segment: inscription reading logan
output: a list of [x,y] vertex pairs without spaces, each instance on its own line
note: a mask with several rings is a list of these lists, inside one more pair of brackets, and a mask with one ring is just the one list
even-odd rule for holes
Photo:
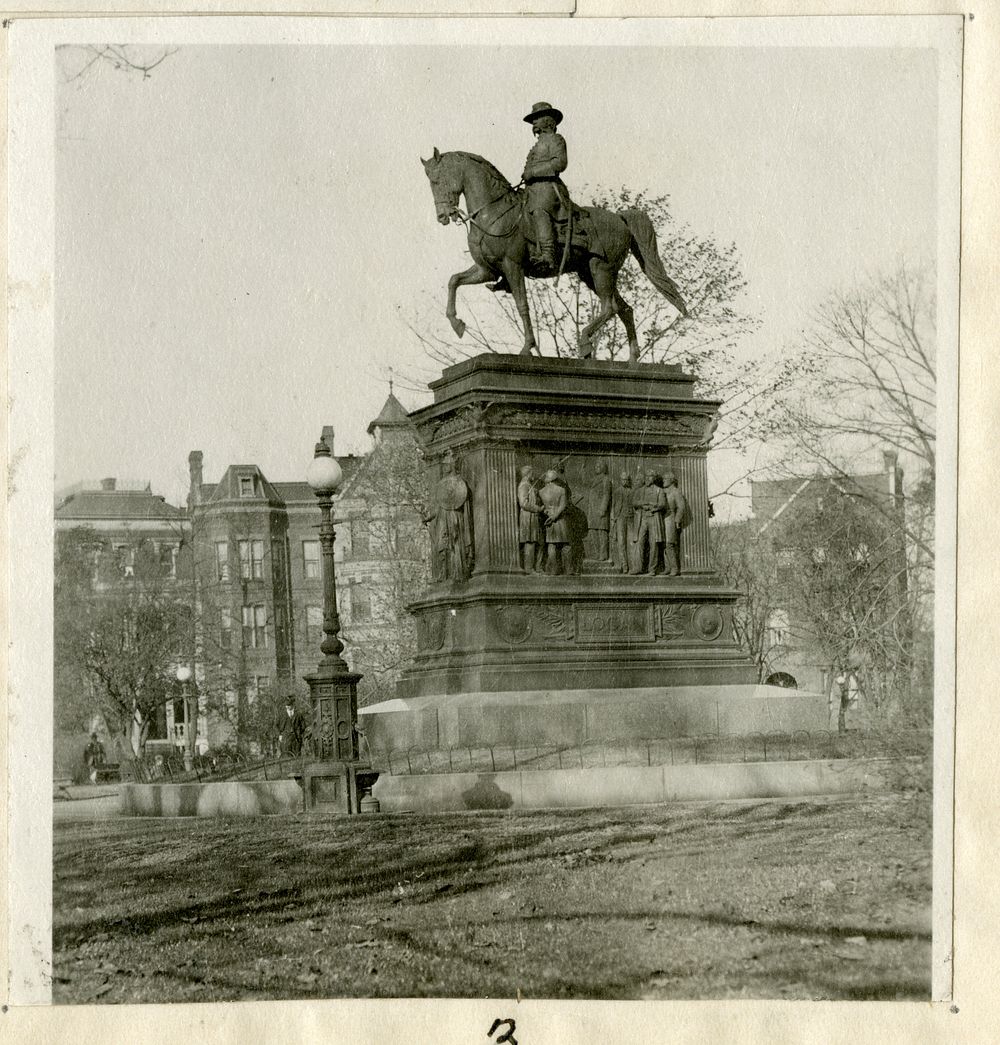
[[652,606],[632,606],[616,603],[590,605],[576,605],[576,633],[579,642],[602,642],[639,641],[652,642],[655,638]]

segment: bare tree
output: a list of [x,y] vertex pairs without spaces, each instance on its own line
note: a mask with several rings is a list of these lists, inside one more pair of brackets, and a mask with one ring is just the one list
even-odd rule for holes
[[814,645],[824,653],[832,673],[854,672],[874,714],[882,721],[903,711],[908,725],[927,725],[930,713],[929,693],[915,693],[913,675],[915,652],[914,612],[925,593],[909,585],[903,510],[875,507],[874,498],[858,495],[856,484],[849,488],[834,480],[827,484],[828,494],[795,516],[794,525],[785,526],[782,546],[791,553],[789,594],[796,618],[804,624]]
[[[834,294],[816,310],[812,327],[803,335],[804,350],[812,360],[812,369],[803,382],[784,396],[780,405],[791,473],[801,470],[802,461],[817,463],[825,474],[847,478],[859,471],[859,463],[877,450],[890,449],[899,454],[909,480],[911,507],[905,520],[907,537],[928,564],[933,564],[933,507],[936,470],[936,353],[934,277],[925,266],[901,263],[893,273],[866,281],[850,291]],[[872,506],[883,511],[891,509],[886,501],[869,497]]]
[[392,696],[400,670],[415,654],[415,622],[406,607],[423,589],[427,579],[427,534],[424,520],[428,513],[424,461],[415,433],[398,433],[374,448],[357,476],[350,496],[362,499],[369,540],[371,603],[369,620],[358,620],[353,610],[342,636],[351,648],[349,657],[354,660],[360,654],[364,677],[359,691],[362,704],[370,704]]
[[777,558],[771,542],[758,537],[758,525],[751,519],[712,526],[713,549],[717,568],[722,578],[741,594],[733,609],[733,627],[735,638],[752,659],[757,673],[757,682],[763,682],[773,670],[773,661],[778,649],[774,641],[772,624],[776,613],[785,607],[785,598],[778,582]]
[[884,494],[887,505],[876,507],[877,496],[862,492],[863,483],[834,476],[803,477],[798,497],[785,501],[785,509],[771,516],[717,527],[713,530],[719,571],[742,594],[733,614],[736,634],[757,665],[759,679],[763,681],[780,659],[804,660],[824,667],[829,695],[836,677],[853,674],[866,698],[868,726],[899,724],[922,728],[930,723],[931,705],[930,621],[924,612],[929,598],[921,577],[910,573],[903,508]]
[[[153,720],[173,696],[176,684],[174,669],[191,628],[191,606],[182,586],[176,583],[152,543],[140,539],[114,547],[92,529],[82,527],[61,536],[57,546],[55,586],[55,637],[57,720],[78,722],[84,713],[101,715],[111,735],[118,735],[139,754]],[[84,683],[74,694],[74,683]]]

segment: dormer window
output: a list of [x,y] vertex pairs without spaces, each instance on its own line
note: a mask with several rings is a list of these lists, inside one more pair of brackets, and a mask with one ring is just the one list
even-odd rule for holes
[[255,496],[255,477],[251,475],[249,476],[239,476],[239,496],[242,498],[251,498]]

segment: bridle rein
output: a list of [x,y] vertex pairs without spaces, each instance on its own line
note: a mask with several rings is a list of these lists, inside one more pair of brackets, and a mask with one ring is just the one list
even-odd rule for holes
[[[515,208],[520,205],[522,213],[526,203],[526,198],[523,194],[518,198],[518,190],[524,182],[520,182],[515,186],[505,185],[499,194],[470,213],[466,214],[459,208],[458,202],[461,192],[455,192],[447,202],[450,211],[465,225],[476,229],[484,236],[503,239],[516,233],[519,222],[515,222],[508,232],[502,233],[492,232],[482,226],[475,220],[482,212],[508,195],[512,195],[513,199],[509,207],[489,223],[492,228]],[[471,160],[485,166],[485,162],[470,154],[466,154]]]

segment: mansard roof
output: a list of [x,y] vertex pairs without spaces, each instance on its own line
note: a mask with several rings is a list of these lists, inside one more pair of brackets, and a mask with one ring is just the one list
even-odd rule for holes
[[[231,500],[251,504],[256,501],[276,505],[307,502],[315,504],[315,494],[306,481],[270,482],[257,465],[230,465],[218,483],[201,483],[201,503],[205,505]],[[342,469],[345,484],[357,471],[364,459],[354,454],[336,457]],[[241,495],[239,479],[248,476],[254,477],[257,481],[253,496]]]
[[[275,488],[267,479],[257,465],[249,464],[229,465],[220,481],[213,486],[210,496],[206,496],[205,486],[202,487],[203,503],[208,504],[231,500],[246,502],[254,501],[272,503],[281,503],[281,498]],[[253,494],[241,494],[240,480],[244,478],[252,478],[254,482]]]

